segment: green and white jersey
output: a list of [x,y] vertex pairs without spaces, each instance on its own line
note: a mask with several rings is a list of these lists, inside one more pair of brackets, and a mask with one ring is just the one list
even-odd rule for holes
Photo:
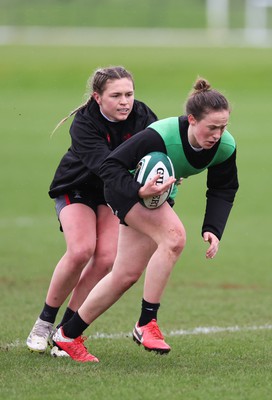
[[[140,132],[114,150],[101,166],[99,173],[105,184],[105,197],[107,201],[123,220],[125,215],[134,204],[139,201],[138,192],[141,185],[134,180],[130,171],[134,170],[141,158],[151,152],[163,152],[171,158],[175,171],[175,178],[188,178],[193,175],[207,171],[206,208],[201,232],[209,231],[213,233],[220,239],[223,233],[238,187],[238,182],[236,162],[236,146],[233,136],[226,130],[219,141],[211,148],[198,151],[191,146],[188,140],[188,132],[189,122],[186,116],[168,118],[151,123],[146,129]],[[170,197],[175,198],[175,191]]]
[[170,158],[174,166],[176,179],[187,178],[192,175],[198,174],[208,168],[221,163],[228,159],[232,155],[236,148],[234,139],[230,133],[225,130],[222,136],[216,152],[208,164],[199,168],[194,167],[189,161],[186,156],[183,145],[180,133],[180,129],[179,118],[175,117],[165,119],[155,122],[148,126],[160,134],[164,142],[166,148],[167,154]]

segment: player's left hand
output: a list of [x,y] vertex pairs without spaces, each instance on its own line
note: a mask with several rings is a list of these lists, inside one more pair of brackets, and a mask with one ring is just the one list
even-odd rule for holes
[[203,237],[204,241],[210,243],[210,245],[207,251],[206,252],[206,258],[211,259],[215,257],[219,248],[219,240],[213,233],[209,232],[204,232]]

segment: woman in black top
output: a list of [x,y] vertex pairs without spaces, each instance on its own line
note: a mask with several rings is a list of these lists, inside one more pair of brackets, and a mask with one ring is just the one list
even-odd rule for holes
[[[171,348],[165,341],[157,323],[157,313],[163,293],[172,270],[182,252],[186,242],[186,233],[182,222],[168,202],[155,209],[149,209],[142,206],[139,199],[163,194],[175,182],[207,170],[206,210],[202,227],[202,238],[209,245],[205,255],[209,259],[216,257],[220,242],[238,187],[235,140],[226,128],[229,120],[230,107],[226,98],[219,92],[210,88],[210,84],[205,79],[199,78],[194,85],[194,89],[186,101],[186,116],[168,118],[154,122],[147,128],[114,150],[103,163],[100,169],[100,174],[105,184],[105,198],[121,222],[119,231],[118,252],[111,272],[95,286],[79,309],[72,318],[55,332],[52,338],[56,345],[67,352],[75,360],[82,362],[98,362],[97,358],[88,352],[83,343],[82,332],[100,315],[122,296],[141,275],[146,268],[142,313],[133,330],[133,339],[147,349],[162,353],[168,353]],[[171,158],[175,172],[175,178],[170,176],[164,184],[156,185],[159,175],[142,185],[135,180],[131,171],[135,169],[142,157],[153,151],[165,153]]]
[[[70,116],[75,114],[70,130],[71,140],[71,146],[61,160],[50,187],[49,194],[51,198],[55,200],[56,210],[66,242],[67,250],[55,268],[47,294],[44,307],[27,340],[27,346],[32,351],[44,352],[59,309],[72,291],[72,295],[61,324],[68,320],[83,302],[91,289],[97,282],[111,270],[116,255],[119,221],[106,204],[103,191],[103,183],[99,175],[99,169],[102,163],[112,150],[157,119],[156,115],[143,103],[134,99],[134,82],[131,74],[121,66],[97,69],[90,81],[90,96],[87,102],[72,112],[58,126]],[[66,355],[57,350],[53,349],[54,355]]]

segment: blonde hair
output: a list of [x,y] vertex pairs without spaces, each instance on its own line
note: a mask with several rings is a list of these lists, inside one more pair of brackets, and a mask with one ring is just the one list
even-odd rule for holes
[[59,122],[51,134],[51,137],[55,132],[68,118],[72,116],[77,112],[87,106],[91,100],[94,92],[96,92],[101,95],[102,95],[105,89],[108,80],[116,80],[124,78],[127,78],[131,80],[133,84],[134,89],[134,80],[132,74],[123,67],[121,66],[108,66],[110,67],[99,68],[96,70],[94,72],[89,78],[87,82],[87,89],[86,94],[87,100],[82,104],[72,111],[65,117]]

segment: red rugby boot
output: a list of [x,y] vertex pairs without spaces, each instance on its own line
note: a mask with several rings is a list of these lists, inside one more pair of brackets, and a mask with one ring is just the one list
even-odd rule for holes
[[159,328],[156,320],[152,319],[148,324],[140,327],[138,325],[138,321],[136,324],[133,331],[133,340],[139,344],[142,344],[146,350],[150,351],[154,351],[161,354],[165,354],[169,352],[171,348],[164,340],[164,338]]

